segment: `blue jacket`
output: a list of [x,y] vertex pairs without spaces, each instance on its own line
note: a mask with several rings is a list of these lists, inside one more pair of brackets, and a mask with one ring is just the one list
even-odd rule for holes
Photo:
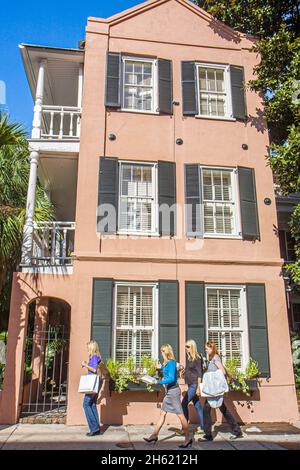
[[158,380],[157,383],[159,384],[166,385],[168,389],[173,386],[177,384],[178,378],[178,373],[176,363],[174,360],[169,360],[166,365],[162,366],[162,369],[164,377],[162,380]]

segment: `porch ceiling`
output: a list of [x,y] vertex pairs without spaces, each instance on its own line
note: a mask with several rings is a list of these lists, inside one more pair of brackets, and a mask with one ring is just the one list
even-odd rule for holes
[[57,220],[62,221],[75,221],[76,196],[78,160],[76,157],[58,156],[43,154],[40,159],[38,174],[40,182],[49,194],[50,197],[55,206]]
[[27,77],[34,100],[39,66],[39,62],[43,59],[47,60],[45,79],[44,100],[44,104],[50,105],[67,106],[77,106],[78,83],[79,65],[84,62],[84,54],[83,50],[77,49],[68,49],[21,44],[20,49]]

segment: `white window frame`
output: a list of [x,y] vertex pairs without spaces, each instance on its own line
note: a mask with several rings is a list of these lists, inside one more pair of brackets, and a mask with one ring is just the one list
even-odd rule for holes
[[[217,238],[242,239],[241,225],[240,214],[239,193],[238,182],[238,176],[237,169],[232,167],[205,166],[200,165],[201,184],[203,212],[202,216],[203,236],[205,238]],[[205,170],[230,171],[231,172],[232,193],[234,202],[234,219],[235,229],[234,233],[230,234],[210,233],[205,233],[204,216],[204,195],[203,172]]]
[[[198,112],[196,116],[198,118],[210,119],[219,120],[229,120],[233,121],[237,120],[233,117],[232,103],[231,84],[230,69],[230,65],[223,64],[201,63],[196,63],[197,87]],[[224,70],[225,94],[226,92],[225,106],[226,114],[223,116],[217,116],[207,115],[201,114],[200,109],[200,96],[199,69],[201,68],[207,68]]]
[[[152,359],[157,359],[158,345],[159,322],[158,315],[158,291],[159,291],[157,282],[140,282],[122,281],[118,281],[114,283],[113,304],[113,322],[112,345],[112,354],[113,360],[116,360],[116,336],[117,330],[123,329],[127,331],[131,328],[126,327],[122,328],[116,326],[117,314],[117,289],[119,286],[128,287],[152,287],[153,303],[153,323],[152,327],[137,328],[137,330],[153,331],[152,338]],[[135,360],[136,346],[136,339],[133,333],[133,348],[132,346],[134,360]],[[132,330],[134,333],[134,326]]]
[[[158,107],[158,60],[149,58],[142,57],[126,56],[122,56],[122,95],[121,110],[123,111],[136,113],[149,114],[159,114]],[[125,67],[126,61],[131,62],[146,62],[152,64],[152,88],[153,92],[152,99],[152,105],[151,110],[141,110],[129,108],[125,108],[124,104],[125,102],[124,96],[125,94]]]
[[138,231],[126,229],[122,229],[118,228],[118,234],[122,235],[153,236],[159,236],[158,227],[158,166],[156,162],[131,161],[127,160],[119,160],[119,172],[118,211],[118,227],[120,227],[120,222],[121,210],[120,212],[121,204],[122,175],[121,169],[121,165],[124,164],[140,166],[148,166],[152,167],[152,184],[153,190],[152,211],[152,224],[151,231]]
[[245,370],[250,358],[249,339],[249,329],[248,322],[246,285],[226,284],[205,284],[205,308],[206,330],[206,338],[208,339],[208,334],[209,330],[214,332],[214,328],[208,328],[208,291],[213,289],[230,290],[240,290],[241,312],[241,329],[221,328],[215,328],[215,331],[241,332],[242,354],[241,370]]

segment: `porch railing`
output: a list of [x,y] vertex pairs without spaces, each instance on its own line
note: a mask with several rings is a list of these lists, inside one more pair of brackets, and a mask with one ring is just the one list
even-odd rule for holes
[[72,258],[71,254],[74,246],[74,240],[75,222],[56,222],[35,222],[34,224],[32,257],[31,260],[32,265],[41,266],[68,266],[72,265]]
[[42,139],[57,139],[61,140],[66,139],[72,139],[77,140],[80,136],[80,130],[81,108],[77,107],[65,106],[42,105],[42,122],[41,133],[40,135]]

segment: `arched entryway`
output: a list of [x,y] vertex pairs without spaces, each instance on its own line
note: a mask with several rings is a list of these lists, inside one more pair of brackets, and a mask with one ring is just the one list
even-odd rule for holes
[[63,423],[65,420],[67,408],[68,370],[70,327],[70,319],[71,309],[68,303],[60,299],[49,297],[36,298],[30,303],[29,308],[24,369],[23,391],[20,421],[32,423]]

